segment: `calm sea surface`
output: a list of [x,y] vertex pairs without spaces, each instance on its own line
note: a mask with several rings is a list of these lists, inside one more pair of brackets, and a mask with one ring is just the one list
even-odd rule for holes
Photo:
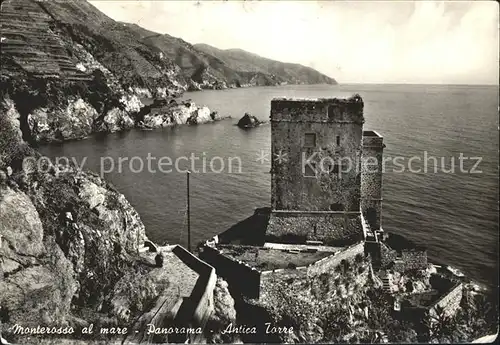
[[[428,247],[430,259],[456,266],[472,277],[490,285],[498,279],[498,260],[498,91],[496,87],[478,86],[380,85],[336,85],[305,86],[266,87],[187,93],[183,97],[234,118],[211,124],[150,131],[137,130],[104,136],[96,136],[86,140],[42,147],[40,151],[50,157],[74,157],[79,160],[88,157],[84,168],[96,171],[109,168],[113,159],[115,170],[105,175],[128,199],[141,215],[149,237],[155,241],[186,244],[187,238],[185,219],[186,191],[186,175],[179,172],[163,173],[158,170],[158,159],[168,157],[175,163],[176,158],[193,154],[198,158],[195,168],[201,171],[205,160],[207,172],[193,173],[191,177],[191,225],[194,244],[211,237],[252,214],[254,208],[270,205],[270,163],[256,161],[261,151],[270,152],[270,129],[268,125],[245,131],[234,125],[246,111],[263,120],[269,120],[270,99],[281,96],[298,97],[324,97],[349,96],[357,92],[365,101],[365,129],[377,130],[384,137],[386,158],[398,158],[405,166],[404,173],[391,161],[387,161],[384,181],[383,227],[387,231],[401,234]],[[434,162],[428,157],[427,173],[410,171],[424,168],[424,155],[438,157],[438,172],[434,172]],[[459,158],[461,153],[466,157],[482,157],[475,170],[482,173],[469,173],[477,159],[464,159],[461,172]],[[441,156],[447,172],[455,167],[455,173],[442,172]],[[128,157],[130,161],[123,161],[119,171],[119,157]],[[214,170],[225,169],[222,173],[210,172],[210,161]],[[184,159],[178,165],[183,169],[189,166]],[[144,163],[144,171],[138,173],[141,159]],[[408,159],[419,156],[409,166]],[[149,153],[151,169],[147,169]],[[133,156],[133,166],[128,165]],[[102,157],[107,157],[102,167]]]

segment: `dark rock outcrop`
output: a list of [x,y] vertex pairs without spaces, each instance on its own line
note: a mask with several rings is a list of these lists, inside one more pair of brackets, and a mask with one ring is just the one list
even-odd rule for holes
[[244,113],[246,114],[238,121],[237,126],[241,128],[253,128],[263,124],[263,123],[254,116],[248,113]]
[[230,323],[236,324],[236,317],[235,302],[229,291],[228,283],[218,276],[214,292],[214,310],[207,321],[207,325],[205,331],[208,343],[236,343],[241,341],[238,335],[224,332],[224,331]]

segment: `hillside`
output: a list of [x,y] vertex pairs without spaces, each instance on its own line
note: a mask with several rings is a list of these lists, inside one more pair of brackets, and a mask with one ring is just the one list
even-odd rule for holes
[[177,78],[179,67],[169,59],[161,59],[156,52],[141,42],[135,32],[109,18],[84,0],[64,1],[60,0],[52,1],[17,0],[2,2],[1,20],[2,38],[2,77],[31,77],[40,78],[55,77],[70,81],[89,81],[93,70],[99,69],[106,73],[109,79],[126,87],[130,86],[151,89],[161,87],[171,89],[172,93],[181,92],[185,83],[182,79]]
[[[20,127],[24,139],[29,142],[48,142],[80,139],[96,132],[112,132],[135,127],[143,127],[139,113],[144,106],[141,101],[142,97],[167,98],[176,97],[189,88],[179,66],[158,49],[141,42],[142,36],[124,24],[116,22],[99,11],[85,0],[59,1],[14,0],[1,2],[1,53],[0,103],[10,104],[19,114]],[[196,118],[199,114],[195,105],[191,103],[187,106],[175,104],[162,112],[161,119],[151,119],[149,126],[167,126],[186,123],[198,123],[212,121],[214,117]],[[168,121],[175,110],[183,115]],[[204,108],[203,114],[211,112]]]
[[85,0],[12,0],[2,1],[0,10],[1,48],[0,103],[7,102],[20,114],[19,123],[24,139],[29,142],[50,142],[84,138],[95,132],[112,132],[138,127],[155,128],[187,123],[197,124],[220,119],[207,109],[197,107],[190,102],[187,106],[179,104],[163,107],[158,115],[146,117],[148,123],[144,123],[146,109],[140,99],[147,98],[168,99],[177,97],[187,90],[216,89],[245,86],[278,85],[284,83],[335,83],[335,81],[307,67],[274,61],[241,51],[237,54],[210,48],[210,52],[205,52],[209,46],[194,46],[178,38],[144,29],[136,25],[117,22],[104,14]]

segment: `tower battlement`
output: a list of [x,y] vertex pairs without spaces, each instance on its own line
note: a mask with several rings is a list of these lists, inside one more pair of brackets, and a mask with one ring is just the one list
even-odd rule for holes
[[313,99],[301,98],[274,98],[271,102],[271,122],[320,122],[328,122],[347,123],[351,122],[361,124],[364,122],[363,113],[364,104],[362,99],[358,94],[350,98],[317,98]]

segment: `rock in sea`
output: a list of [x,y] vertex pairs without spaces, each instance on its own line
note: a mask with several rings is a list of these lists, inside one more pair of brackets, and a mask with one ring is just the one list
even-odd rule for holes
[[248,113],[244,113],[246,114],[238,121],[237,126],[241,128],[251,128],[256,127],[262,124],[262,122],[260,121],[254,116]]

